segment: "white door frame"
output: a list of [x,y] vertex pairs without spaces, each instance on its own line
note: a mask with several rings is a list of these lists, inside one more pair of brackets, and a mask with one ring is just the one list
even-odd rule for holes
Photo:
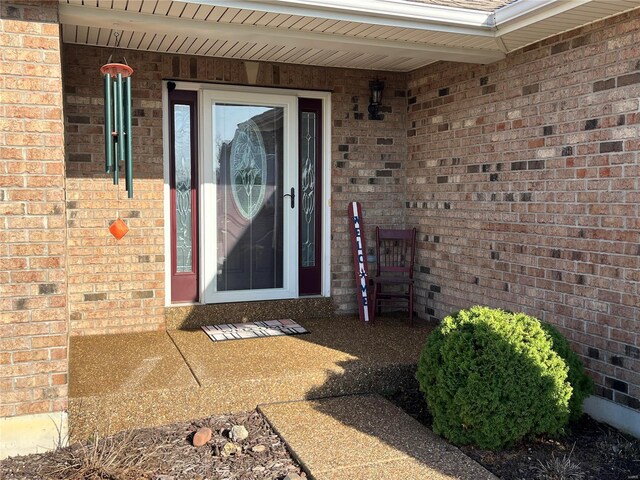
[[[330,297],[331,281],[331,103],[331,94],[326,92],[202,83],[194,82],[174,82],[178,90],[198,91],[198,131],[199,233],[199,259],[200,304],[291,298],[298,298],[298,201],[295,210],[288,209],[295,218],[293,232],[288,232],[291,239],[295,235],[294,247],[295,255],[285,255],[285,262],[294,262],[289,270],[295,270],[295,280],[290,279],[283,289],[228,292],[215,292],[210,289],[215,286],[215,255],[207,254],[210,249],[206,248],[207,242],[215,242],[215,228],[208,227],[205,218],[205,210],[215,196],[215,186],[210,175],[204,167],[206,157],[212,159],[211,142],[206,141],[210,136],[212,125],[210,99],[235,99],[244,98],[243,103],[255,103],[247,98],[258,95],[262,103],[276,106],[285,105],[290,109],[290,126],[285,125],[285,144],[295,159],[293,168],[296,172],[285,169],[283,187],[286,192],[293,185],[298,193],[298,110],[296,97],[321,99],[323,106],[322,207],[322,296]],[[164,189],[165,247],[165,306],[182,306],[186,303],[172,304],[170,275],[171,263],[170,232],[169,133],[167,81],[163,81],[162,97],[163,103]],[[283,272],[286,278],[287,264]]]

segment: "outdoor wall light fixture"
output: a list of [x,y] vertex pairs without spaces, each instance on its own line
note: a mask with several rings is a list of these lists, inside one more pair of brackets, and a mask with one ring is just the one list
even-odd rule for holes
[[377,79],[370,82],[371,95],[370,99],[370,103],[368,107],[369,117],[370,120],[382,120],[385,116],[379,113],[381,105],[382,94],[384,87],[384,83]]
[[132,125],[132,110],[131,77],[133,71],[124,58],[124,63],[111,63],[111,56],[108,62],[99,69],[103,76],[104,100],[104,111],[105,123],[104,127],[105,141],[105,169],[107,173],[113,173],[114,186],[118,184],[119,172],[119,162],[124,160],[126,188],[129,198],[133,198],[132,165],[132,143],[131,139]]

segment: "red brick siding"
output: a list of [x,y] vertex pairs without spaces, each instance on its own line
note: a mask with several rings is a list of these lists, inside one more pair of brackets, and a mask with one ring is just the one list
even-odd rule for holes
[[479,304],[524,311],[560,327],[583,358],[602,395],[624,405],[640,409],[640,304],[639,298],[640,263],[639,179],[640,169],[640,15],[637,10],[541,42],[507,56],[506,60],[485,66],[440,63],[410,73],[408,83],[407,223],[419,226],[418,289],[420,314],[439,319],[458,309]]
[[66,408],[67,386],[67,327],[65,241],[64,163],[59,26],[57,22],[57,2],[3,2],[0,8],[0,417],[60,411]]
[[[161,329],[164,325],[164,222],[163,213],[162,78],[236,84],[247,84],[242,61],[130,51],[123,52],[135,72],[133,77],[134,145],[134,200],[127,199],[123,184],[116,188],[104,172],[102,90],[99,68],[114,51],[110,49],[64,45],[64,79],[66,128],[69,253],[69,291],[72,334],[90,334]],[[262,63],[258,77],[258,86],[332,90],[332,293],[341,311],[355,311],[355,287],[346,215],[347,201],[358,200],[363,203],[368,224],[401,225],[404,191],[403,163],[406,156],[406,75],[402,74]],[[377,75],[385,82],[383,121],[368,121],[369,83]],[[121,240],[115,242],[106,228],[118,215],[126,220],[132,230]]]

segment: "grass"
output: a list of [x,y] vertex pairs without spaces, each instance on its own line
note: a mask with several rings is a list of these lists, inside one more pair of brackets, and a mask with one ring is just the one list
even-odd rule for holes
[[626,437],[616,432],[606,432],[597,442],[598,449],[608,460],[614,460],[624,458],[632,458],[640,461],[640,447],[638,446],[638,442],[633,442]]
[[545,462],[538,461],[539,464],[536,468],[536,480],[582,480],[586,478],[585,473],[580,464],[571,460],[571,457],[575,443],[569,455],[564,455],[562,458],[556,457],[553,453],[550,459]]
[[60,458],[59,467],[49,473],[52,477],[65,478],[71,480],[116,480],[143,479],[150,478],[142,467],[146,457],[154,453],[149,451],[143,455],[139,448],[135,448],[135,432],[129,431],[116,435],[102,438],[95,436],[89,443],[79,443],[59,451]]

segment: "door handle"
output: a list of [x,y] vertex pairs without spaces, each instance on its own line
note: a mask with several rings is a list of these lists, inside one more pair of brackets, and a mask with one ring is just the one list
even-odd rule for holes
[[290,197],[291,207],[293,210],[295,207],[295,188],[291,186],[290,193],[286,194],[283,195],[283,199],[285,197]]

